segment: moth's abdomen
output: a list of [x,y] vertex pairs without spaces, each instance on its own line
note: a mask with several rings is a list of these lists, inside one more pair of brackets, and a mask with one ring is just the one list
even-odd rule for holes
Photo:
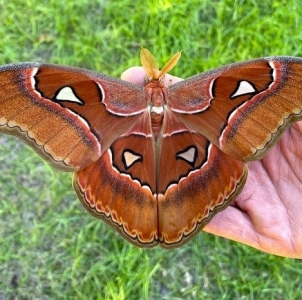
[[167,88],[162,85],[159,81],[160,80],[155,80],[151,82],[145,87],[146,99],[148,104],[150,108],[151,127],[152,127],[153,134],[155,139],[157,139],[161,130],[163,122],[164,116],[165,107],[167,103],[168,94],[167,89]]
[[152,131],[155,139],[157,139],[161,130],[163,122],[164,116],[163,114],[151,113],[151,121]]

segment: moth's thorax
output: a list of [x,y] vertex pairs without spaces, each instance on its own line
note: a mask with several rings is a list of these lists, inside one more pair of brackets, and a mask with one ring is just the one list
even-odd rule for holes
[[147,104],[148,104],[150,113],[152,130],[155,138],[156,140],[160,132],[162,126],[164,115],[165,107],[167,103],[168,95],[168,89],[164,86],[161,84],[159,80],[154,80],[147,84],[145,88]]

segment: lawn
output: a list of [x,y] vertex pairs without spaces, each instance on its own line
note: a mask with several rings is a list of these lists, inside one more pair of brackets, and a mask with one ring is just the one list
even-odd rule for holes
[[[81,205],[71,185],[71,174],[58,172],[50,167],[31,149],[13,137],[0,135],[0,299],[265,299],[301,299],[302,261],[270,255],[246,246],[202,232],[186,245],[175,250],[149,249],[138,249],[122,239],[118,234],[104,223],[91,217]],[[184,1],[104,1],[79,0],[75,1],[10,1],[0,0],[0,64],[22,61],[41,61],[83,67],[116,77],[130,66],[139,65],[139,51],[141,46],[148,47],[156,56],[162,66],[174,52],[182,50],[182,59],[171,73],[184,78],[224,64],[264,56],[283,55],[302,56],[302,7],[299,0],[281,1],[226,0]]]

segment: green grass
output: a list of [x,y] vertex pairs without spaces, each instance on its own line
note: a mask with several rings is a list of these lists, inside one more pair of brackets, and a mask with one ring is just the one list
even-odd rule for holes
[[[203,232],[182,248],[168,251],[158,248],[146,250],[136,248],[125,241],[103,222],[94,219],[84,211],[71,186],[71,175],[54,171],[30,149],[12,137],[1,135],[0,143],[0,299],[301,299],[302,261],[272,256],[242,245],[207,234]],[[225,0],[189,1],[94,1],[83,0],[71,1],[10,1],[0,0],[0,64],[21,61],[40,61],[65,64],[93,69],[117,77],[128,67],[139,64],[139,46],[147,47],[157,56],[161,66],[176,51],[183,50],[181,61],[172,73],[179,76],[187,77],[230,62],[271,55],[287,55],[302,56],[302,8],[300,0],[280,1]]]

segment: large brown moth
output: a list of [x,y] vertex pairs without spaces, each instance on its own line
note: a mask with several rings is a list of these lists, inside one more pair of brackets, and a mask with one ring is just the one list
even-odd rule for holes
[[297,86],[301,87],[302,59],[291,57],[269,57],[229,65],[196,75],[181,82],[167,86],[163,84],[162,77],[174,67],[180,56],[180,52],[176,53],[160,72],[154,56],[148,50],[141,48],[141,61],[149,78],[147,85],[143,87],[101,74],[82,69],[42,63],[23,63],[11,64],[0,67],[0,132],[14,135],[22,139],[54,167],[62,171],[74,171],[73,184],[79,198],[86,209],[95,217],[100,218],[113,227],[126,239],[137,246],[152,247],[158,244],[166,249],[182,245],[207,224],[216,213],[227,207],[241,191],[246,181],[248,161],[261,159],[276,142],[284,131],[294,122],[301,119],[302,97],[297,97]]

